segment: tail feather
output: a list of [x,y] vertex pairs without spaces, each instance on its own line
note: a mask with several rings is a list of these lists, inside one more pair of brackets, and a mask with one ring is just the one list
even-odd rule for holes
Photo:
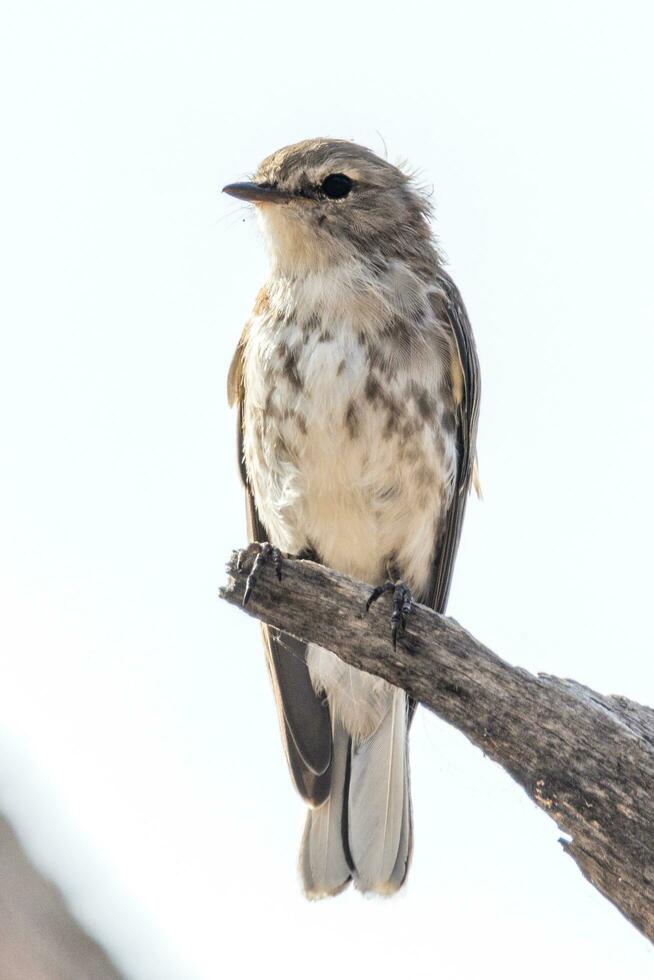
[[300,852],[299,866],[305,893],[308,898],[315,899],[337,894],[344,889],[350,880],[351,874],[343,841],[343,816],[346,804],[345,796],[350,752],[350,737],[336,720],[333,724],[333,746],[330,795],[320,807],[308,810]]
[[395,866],[384,890],[386,894],[390,894],[398,890],[403,884],[406,878],[411,857],[413,840],[412,827],[412,819],[408,765],[405,764],[405,785],[402,823],[398,853]]
[[405,879],[411,847],[411,819],[406,751],[407,741],[407,698],[402,690],[396,689],[393,694],[391,706],[375,733],[355,749],[352,755],[349,794],[348,835],[350,851],[355,868],[354,877],[358,890],[387,894],[397,890]]

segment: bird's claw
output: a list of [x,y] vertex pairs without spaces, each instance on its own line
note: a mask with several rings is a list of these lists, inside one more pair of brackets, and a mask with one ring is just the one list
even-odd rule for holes
[[382,595],[388,592],[394,592],[393,609],[391,617],[391,635],[393,647],[396,650],[397,637],[403,633],[406,627],[406,621],[413,608],[413,598],[409,587],[402,581],[398,582],[388,581],[373,590],[366,603],[366,612],[368,612],[373,603]]
[[283,561],[281,551],[267,542],[255,542],[246,549],[238,553],[236,568],[239,572],[243,570],[246,557],[248,558],[252,550],[256,552],[253,563],[247,578],[242,602],[243,606],[247,605],[257,580],[258,573],[266,561],[271,561],[275,570],[278,581],[282,581],[282,565]]

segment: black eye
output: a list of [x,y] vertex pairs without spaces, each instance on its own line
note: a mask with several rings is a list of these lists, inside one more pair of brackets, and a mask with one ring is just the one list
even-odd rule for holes
[[321,184],[321,191],[328,197],[332,199],[338,199],[346,197],[350,192],[354,183],[347,175],[340,173],[328,175]]

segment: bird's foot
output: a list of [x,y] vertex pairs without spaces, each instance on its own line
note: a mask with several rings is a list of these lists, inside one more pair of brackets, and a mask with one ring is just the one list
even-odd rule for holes
[[413,598],[409,587],[402,581],[395,582],[388,581],[373,590],[366,603],[366,612],[368,612],[371,606],[382,595],[388,592],[394,592],[393,609],[391,617],[391,636],[394,650],[397,643],[397,637],[403,633],[406,627],[406,621],[413,608]]
[[281,551],[267,542],[254,542],[245,549],[239,552],[237,559],[236,568],[239,572],[245,568],[254,552],[254,558],[246,582],[242,603],[244,607],[250,598],[257,581],[258,573],[266,561],[270,561],[275,569],[278,580],[282,581],[282,566],[283,560]]

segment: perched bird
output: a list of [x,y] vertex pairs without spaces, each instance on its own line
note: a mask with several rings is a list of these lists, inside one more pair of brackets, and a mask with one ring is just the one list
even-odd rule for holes
[[[394,642],[415,599],[444,611],[469,488],[475,480],[475,447],[479,393],[478,363],[469,321],[457,288],[447,274],[430,230],[430,203],[408,175],[363,147],[348,141],[318,138],[285,147],[263,160],[252,181],[227,185],[225,193],[255,204],[269,251],[271,270],[240,340],[229,371],[229,402],[238,405],[239,458],[246,489],[251,540],[261,543],[248,588],[253,587],[260,562],[269,558],[279,566],[281,552],[312,556],[321,563],[376,586],[371,601],[384,591],[394,591],[392,628]],[[404,883],[413,846],[407,739],[413,706],[403,691],[343,663],[332,652],[265,627],[264,638],[287,758],[297,788],[309,806],[300,854],[300,870],[306,895],[311,899],[339,893],[351,879],[360,891],[391,894]]]

